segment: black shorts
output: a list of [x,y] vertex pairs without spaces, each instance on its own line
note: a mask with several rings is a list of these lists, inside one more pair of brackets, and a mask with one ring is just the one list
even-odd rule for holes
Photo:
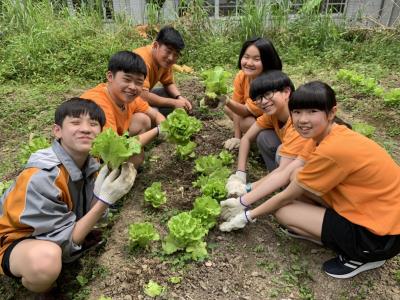
[[337,253],[346,256],[347,258],[363,262],[368,262],[388,259],[393,257],[400,253],[400,235],[394,235],[378,236],[362,226],[352,223],[345,218],[341,216],[331,209],[327,209],[323,221],[321,237],[322,243],[333,250]]
[[14,247],[20,242],[27,239],[35,239],[34,237],[30,236],[29,237],[25,237],[18,239],[14,241],[9,245],[4,253],[3,258],[1,264],[1,266],[5,275],[9,276],[9,277],[18,279],[21,277],[18,277],[12,274],[10,270],[10,263],[9,261],[11,253]]

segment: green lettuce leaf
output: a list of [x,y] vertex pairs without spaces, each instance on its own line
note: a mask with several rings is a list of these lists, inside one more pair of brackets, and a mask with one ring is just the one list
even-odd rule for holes
[[91,153],[93,156],[101,158],[111,169],[115,169],[119,167],[122,163],[128,160],[132,155],[141,153],[141,145],[139,141],[136,137],[129,137],[127,133],[122,136],[120,136],[116,133],[110,128],[108,128],[98,135],[94,141],[92,146]]
[[158,241],[160,238],[159,234],[152,224],[147,222],[143,222],[145,223],[138,223],[130,224],[128,229],[129,241],[130,247],[133,249],[137,247],[141,247],[144,248],[152,241]]
[[150,280],[146,286],[144,288],[144,293],[149,296],[154,298],[164,293],[166,289],[165,287],[160,285],[156,282],[152,280]]
[[162,189],[161,186],[161,182],[153,182],[151,186],[146,189],[144,193],[144,200],[149,203],[155,208],[159,207],[167,201],[166,194]]

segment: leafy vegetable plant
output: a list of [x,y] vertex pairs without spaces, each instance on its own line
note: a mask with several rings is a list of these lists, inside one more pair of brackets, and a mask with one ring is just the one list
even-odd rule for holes
[[169,233],[161,245],[166,254],[171,254],[179,250],[186,250],[186,252],[190,253],[193,260],[199,260],[204,259],[207,255],[206,243],[202,240],[207,233],[209,231],[201,225],[201,221],[196,218],[192,217],[191,213],[187,212],[184,212],[172,217],[168,222]]
[[201,122],[194,117],[188,116],[185,110],[181,108],[176,108],[172,113],[168,115],[167,119],[160,124],[160,128],[161,132],[165,133],[169,142],[180,145],[185,145],[189,142],[192,135],[200,131],[202,127]]
[[213,69],[207,70],[205,71],[201,74],[204,79],[204,81],[206,88],[206,93],[210,93],[209,94],[213,93],[216,95],[222,95],[227,93],[228,91],[228,86],[229,86],[228,82],[232,74],[230,72],[226,71],[220,66],[217,66]]
[[176,145],[176,153],[179,159],[185,160],[189,158],[193,158],[195,157],[195,153],[194,151],[197,145],[195,142],[189,141],[187,144],[183,145]]
[[163,294],[165,292],[166,288],[166,287],[160,285],[156,282],[152,280],[150,280],[146,286],[144,288],[144,293],[149,296],[153,298]]
[[151,186],[146,189],[144,193],[144,200],[149,203],[155,208],[159,207],[167,201],[166,194],[162,189],[161,186],[161,182],[153,182]]
[[352,128],[353,130],[362,134],[367,137],[371,138],[372,136],[375,132],[376,128],[373,126],[366,123],[361,123],[354,123],[352,124]]
[[207,70],[202,73],[202,77],[204,78],[204,83],[206,88],[205,92],[206,96],[203,100],[206,105],[212,107],[217,107],[219,102],[224,98],[228,91],[228,85],[229,87],[228,81],[231,76],[231,72],[225,71],[222,67],[218,66],[213,69]]
[[28,160],[32,153],[36,152],[36,151],[50,147],[50,143],[49,142],[45,137],[41,136],[34,137],[32,134],[29,139],[29,140],[28,144],[22,146],[19,158],[20,163],[24,165],[28,162]]
[[218,156],[221,160],[223,165],[225,166],[229,166],[233,164],[234,160],[233,154],[226,150],[222,150],[219,154]]
[[221,168],[223,164],[221,160],[215,155],[209,155],[207,156],[202,156],[195,160],[195,171],[199,173],[201,173],[205,175],[209,175],[217,169]]
[[337,78],[340,80],[343,80],[348,82],[360,92],[366,94],[372,94],[379,97],[382,96],[382,95],[384,91],[382,87],[378,85],[377,81],[373,78],[367,78],[360,74],[352,70],[340,69],[337,74]]
[[396,88],[391,90],[384,94],[384,98],[385,104],[392,105],[399,105],[400,107],[400,88]]
[[195,199],[194,207],[191,212],[192,216],[200,220],[201,223],[205,228],[210,229],[215,226],[217,217],[220,215],[221,209],[219,203],[214,199],[208,196],[202,196]]
[[151,241],[158,241],[160,238],[159,234],[152,224],[147,222],[143,222],[145,223],[138,223],[130,224],[129,227],[128,231],[129,237],[129,244],[132,250],[138,247],[144,248],[148,246]]
[[141,145],[139,141],[136,137],[129,137],[128,133],[126,133],[121,137],[110,128],[108,128],[98,135],[94,141],[92,147],[91,153],[93,156],[101,158],[104,162],[108,164],[109,168],[114,169],[118,168],[121,164],[129,159],[132,155],[141,153]]
[[205,184],[201,186],[201,190],[203,194],[203,195],[212,197],[212,198],[220,201],[226,198],[227,194],[226,187],[225,189],[226,182],[220,178],[216,177],[210,177]]

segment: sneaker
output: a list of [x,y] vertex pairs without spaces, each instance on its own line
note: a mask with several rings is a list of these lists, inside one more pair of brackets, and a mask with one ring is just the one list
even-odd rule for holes
[[380,267],[384,264],[386,260],[377,261],[373,262],[368,262],[364,263],[348,259],[341,255],[340,255],[335,258],[331,259],[327,261],[323,264],[323,270],[330,276],[341,279],[350,278],[364,271],[365,271]]
[[300,235],[288,229],[281,227],[280,226],[280,230],[285,234],[293,238],[306,240],[322,246],[323,245],[321,241],[313,239],[313,238],[308,237]]

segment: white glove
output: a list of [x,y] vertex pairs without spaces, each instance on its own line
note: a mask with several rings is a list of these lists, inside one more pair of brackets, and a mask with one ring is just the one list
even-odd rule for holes
[[[113,204],[130,190],[135,180],[137,172],[132,163],[127,162],[122,165],[121,172],[117,169],[113,170],[109,175],[102,179],[102,177],[98,178],[99,182],[103,180],[98,193],[94,193],[95,197],[101,201],[109,205]],[[96,179],[94,191],[96,190],[97,181]],[[102,174],[102,170],[101,170],[98,177]],[[108,167],[107,170],[108,173]]]
[[243,195],[247,192],[246,187],[246,173],[242,171],[236,171],[236,173],[231,175],[228,179],[228,180],[226,184],[226,190],[228,191],[228,195],[232,195],[241,196]]
[[219,226],[220,231],[231,232],[229,231],[240,229],[245,227],[246,226],[248,222],[254,223],[255,221],[250,216],[249,210],[238,214],[232,218],[228,221],[223,223]]
[[221,218],[224,220],[228,220],[234,217],[238,214],[242,213],[245,209],[249,207],[244,205],[240,202],[240,198],[230,198],[228,199],[220,202],[221,210]]
[[100,194],[101,187],[103,184],[103,183],[109,172],[109,170],[107,164],[104,164],[102,168],[100,170],[96,179],[93,192],[95,196]]
[[231,138],[227,140],[226,140],[223,145],[225,149],[230,150],[236,149],[239,148],[240,144],[240,139],[238,138]]
[[156,125],[158,126],[156,127],[158,132],[157,137],[162,140],[166,140],[167,134],[165,132],[161,131],[160,125]]

